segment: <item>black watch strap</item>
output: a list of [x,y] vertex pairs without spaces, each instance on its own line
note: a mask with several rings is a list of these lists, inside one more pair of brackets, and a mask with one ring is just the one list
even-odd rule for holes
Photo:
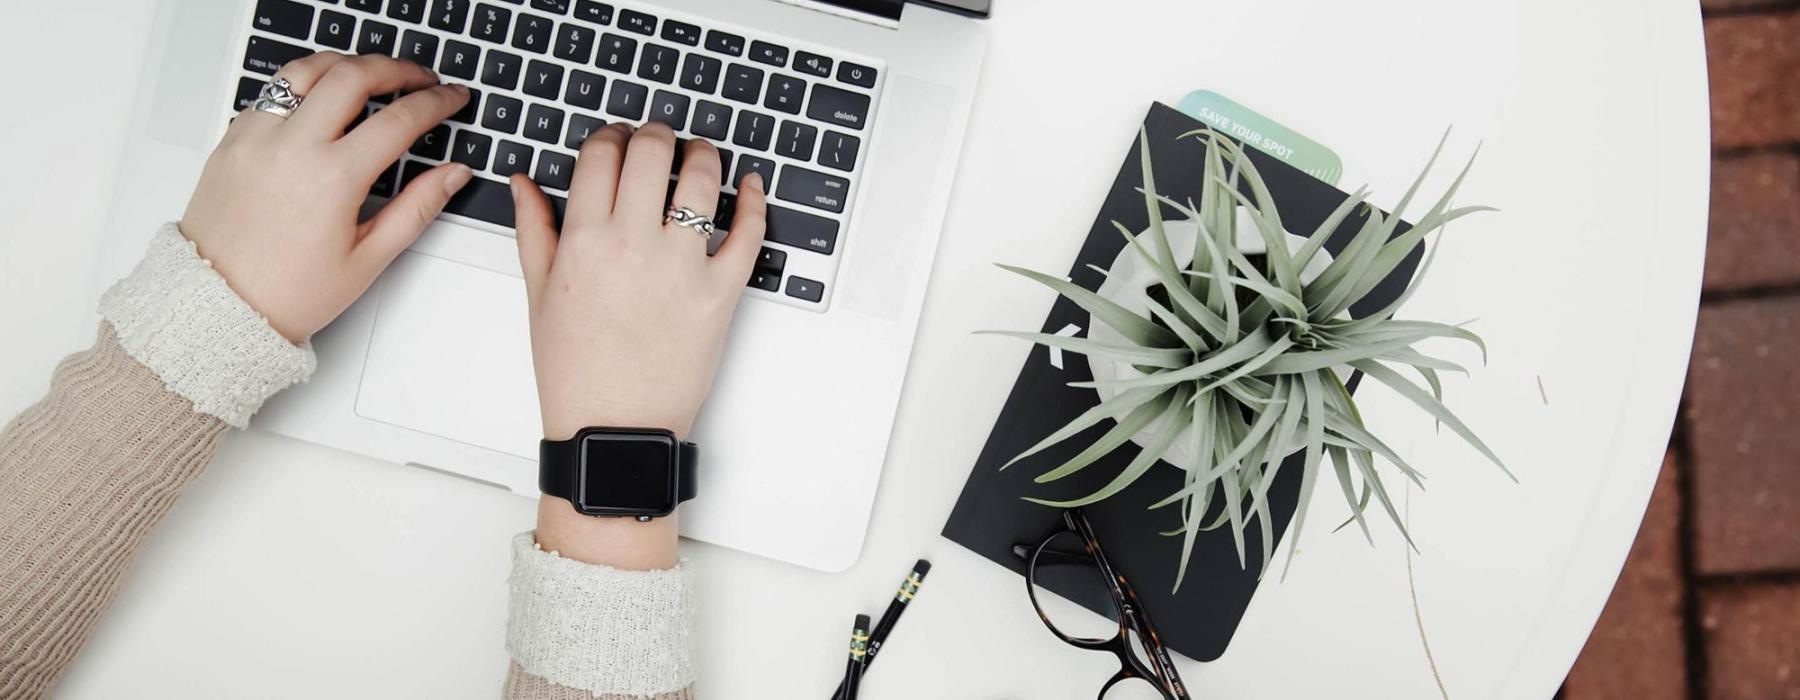
[[[568,440],[558,441],[540,440],[540,489],[543,493],[575,502],[578,491],[581,467],[578,448],[580,440],[579,436]],[[682,442],[678,445],[677,468],[677,503],[683,503],[693,499],[697,492],[696,474],[698,461],[698,445],[688,442]]]

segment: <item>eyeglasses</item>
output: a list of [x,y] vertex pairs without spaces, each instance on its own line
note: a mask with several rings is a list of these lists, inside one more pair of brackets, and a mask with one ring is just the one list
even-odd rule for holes
[[[1112,568],[1086,516],[1078,508],[1062,513],[1063,528],[1048,535],[1034,547],[1016,545],[1013,553],[1028,560],[1027,583],[1032,605],[1047,628],[1064,642],[1080,649],[1112,652],[1119,660],[1122,668],[1101,687],[1098,698],[1159,697],[1163,700],[1191,700],[1168,652],[1127,579]],[[1040,589],[1078,600],[1083,592],[1106,591],[1107,601],[1102,604],[1096,597],[1088,607],[1105,611],[1106,621],[1081,613],[1059,612],[1054,620],[1040,603]]]

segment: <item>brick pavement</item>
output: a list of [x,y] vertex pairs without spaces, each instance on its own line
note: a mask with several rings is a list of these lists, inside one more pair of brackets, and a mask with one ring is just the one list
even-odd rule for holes
[[1714,147],[1712,207],[1703,300],[1686,390],[1673,441],[1637,541],[1601,619],[1560,694],[1564,700],[1665,700],[1800,700],[1800,425],[1800,203],[1800,3],[1795,0],[1702,0],[1711,86]]

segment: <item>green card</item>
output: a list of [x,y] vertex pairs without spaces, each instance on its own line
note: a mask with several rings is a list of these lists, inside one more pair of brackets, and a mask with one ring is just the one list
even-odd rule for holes
[[1215,92],[1200,89],[1184,97],[1178,108],[1182,112],[1216,129],[1289,164],[1335,187],[1342,174],[1342,162],[1338,155],[1329,148]]

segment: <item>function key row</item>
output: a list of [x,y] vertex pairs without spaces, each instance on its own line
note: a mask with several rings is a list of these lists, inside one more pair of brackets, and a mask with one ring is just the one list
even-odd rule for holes
[[[598,31],[582,23],[609,26],[616,12],[610,4],[584,0],[530,0],[531,9],[566,16],[572,11],[577,22],[557,23],[546,17],[511,10],[499,5],[459,0],[404,0],[387,0],[385,17],[410,24],[426,23],[429,27],[541,54],[552,51],[565,60],[585,62]],[[329,9],[319,9],[316,30],[313,7],[294,0],[258,0],[252,22],[257,29],[297,39],[311,39],[325,46],[340,50],[389,54],[399,27],[370,18],[363,20],[362,34],[356,34],[357,17]],[[646,13],[626,9],[617,13],[618,29],[691,47],[704,45],[707,50],[735,57],[746,57],[745,37],[674,20],[662,21]],[[785,69],[792,53],[792,70],[821,78],[836,76],[837,81],[863,88],[874,88],[877,69],[805,51],[790,52],[789,48],[761,40],[748,42],[748,60]],[[345,8],[382,16],[382,0],[344,0]],[[614,51],[636,51],[637,40],[608,34]],[[663,46],[656,49],[674,54]]]

